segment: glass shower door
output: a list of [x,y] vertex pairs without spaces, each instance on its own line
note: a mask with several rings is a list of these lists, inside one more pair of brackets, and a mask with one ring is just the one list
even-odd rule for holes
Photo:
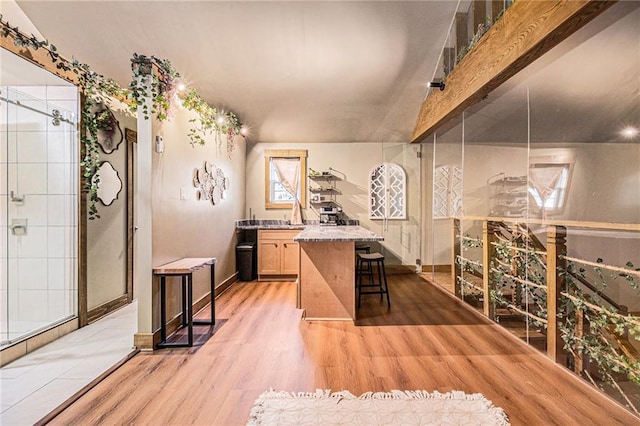
[[[4,241],[2,284],[2,346],[9,345],[38,333],[76,315],[77,307],[77,189],[78,185],[76,113],[68,111],[53,102],[47,100],[62,90],[45,86],[2,87],[3,141],[3,203],[1,207],[4,213],[2,233]],[[66,88],[71,99],[75,88]]]

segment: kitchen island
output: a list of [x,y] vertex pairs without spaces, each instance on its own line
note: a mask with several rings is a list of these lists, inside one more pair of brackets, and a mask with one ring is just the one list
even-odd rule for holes
[[300,245],[300,265],[298,295],[298,306],[305,310],[305,320],[356,320],[355,263],[355,242],[382,241],[383,237],[359,226],[306,226],[294,239]]

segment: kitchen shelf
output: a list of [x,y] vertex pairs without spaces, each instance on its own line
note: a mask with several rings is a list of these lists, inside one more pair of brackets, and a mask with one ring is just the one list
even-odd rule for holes
[[520,217],[526,213],[527,201],[528,196],[527,187],[527,176],[503,176],[488,183],[494,188],[491,198],[491,215],[510,217]]
[[336,181],[337,180],[341,180],[341,178],[335,175],[331,174],[314,174],[316,175],[311,175],[307,176],[311,179],[316,180],[325,180],[329,181],[332,180]]
[[311,174],[307,174],[310,181],[314,182],[315,187],[310,184],[308,185],[309,199],[309,203],[319,216],[321,207],[340,207],[340,205],[336,199],[337,195],[341,195],[343,193],[336,188],[336,182],[342,180],[339,176],[337,176],[330,172],[322,172],[324,173]]
[[327,188],[309,188],[309,191],[312,193],[316,193],[320,194],[321,193],[325,193],[340,194],[340,191],[335,188],[331,187]]

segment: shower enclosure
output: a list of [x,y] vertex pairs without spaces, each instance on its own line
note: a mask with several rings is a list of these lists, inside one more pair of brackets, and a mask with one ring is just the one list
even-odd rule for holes
[[5,348],[77,316],[78,232],[78,92],[76,87],[51,75],[36,80],[39,85],[25,84],[26,77],[37,75],[43,70],[22,72],[18,69],[4,69],[13,63],[4,54],[2,70],[3,80],[0,86],[0,240],[0,348]]

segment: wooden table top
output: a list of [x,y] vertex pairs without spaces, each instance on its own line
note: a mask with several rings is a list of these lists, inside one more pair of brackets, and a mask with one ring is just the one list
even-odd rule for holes
[[211,265],[217,263],[217,258],[183,258],[178,260],[159,266],[153,268],[153,273],[157,275],[170,274],[187,274],[199,269],[207,265]]

